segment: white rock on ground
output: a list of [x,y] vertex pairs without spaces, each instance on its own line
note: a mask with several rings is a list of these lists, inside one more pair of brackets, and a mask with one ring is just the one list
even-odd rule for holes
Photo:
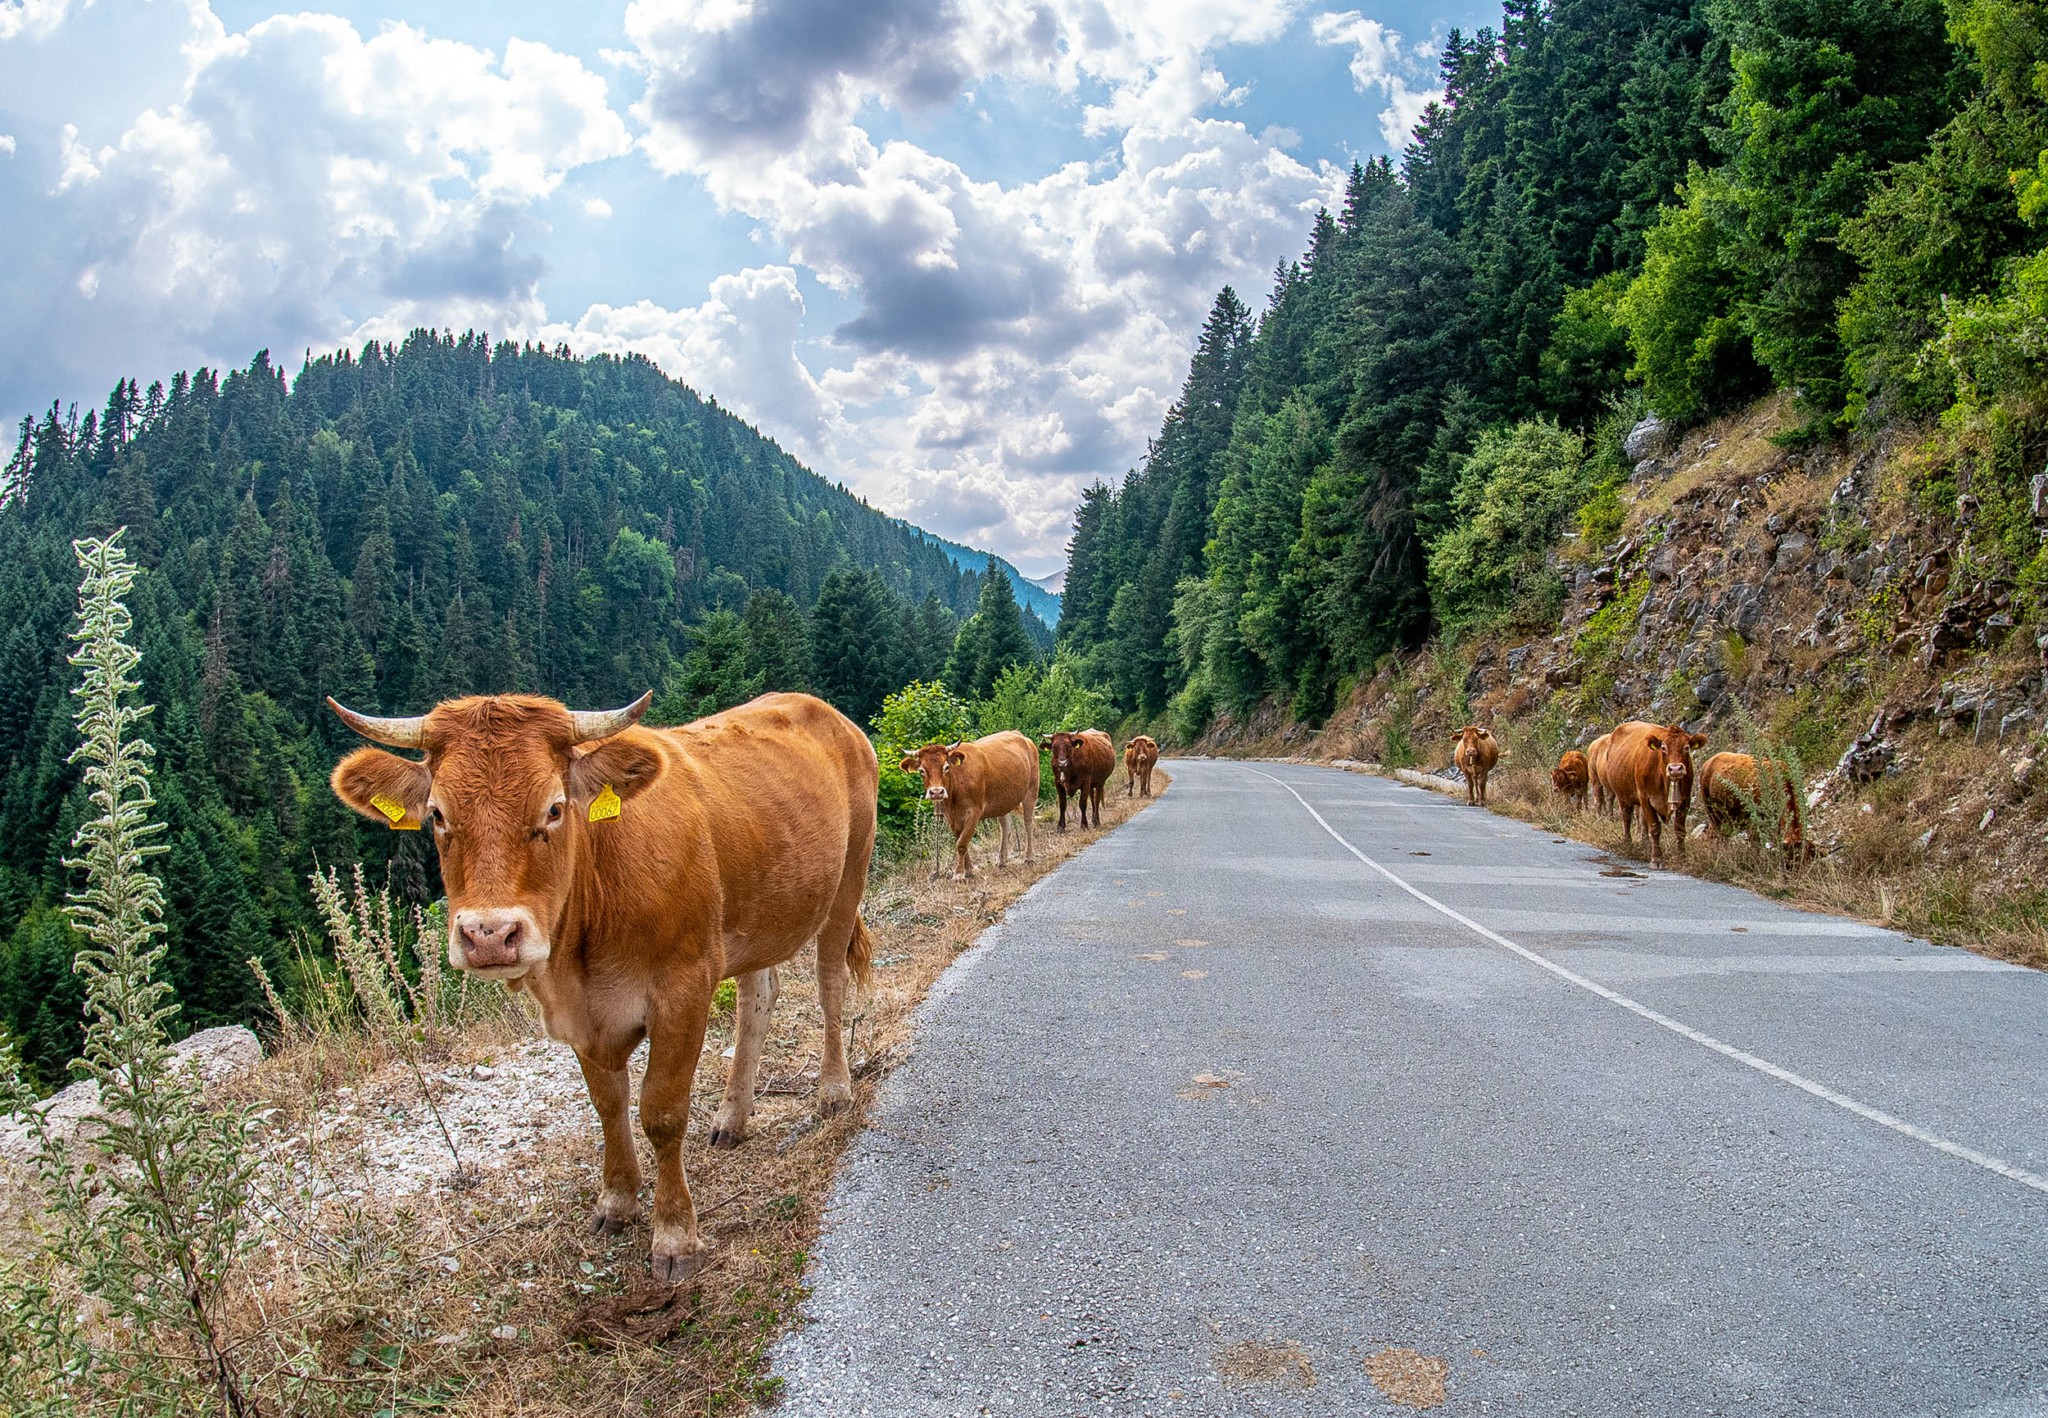
[[[262,1057],[261,1043],[251,1031],[241,1026],[224,1026],[202,1030],[171,1046],[173,1065],[195,1068],[204,1087],[215,1087],[251,1069]],[[101,1116],[99,1083],[90,1079],[72,1083],[38,1106],[51,1138],[68,1147],[83,1139],[90,1124]],[[22,1162],[32,1161],[36,1151],[32,1134],[24,1119],[12,1114],[0,1117],[0,1159]]]

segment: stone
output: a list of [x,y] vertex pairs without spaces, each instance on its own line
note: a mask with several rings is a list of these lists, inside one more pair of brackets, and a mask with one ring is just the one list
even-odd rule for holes
[[1788,570],[1802,566],[1812,555],[1811,539],[1802,533],[1790,532],[1779,538],[1776,550],[1775,563],[1778,568]]
[[1727,675],[1718,669],[1706,675],[1693,686],[1694,697],[1702,708],[1710,709],[1724,697],[1726,691]]
[[[170,1047],[170,1066],[194,1070],[202,1087],[210,1089],[241,1075],[262,1059],[261,1043],[251,1031],[241,1026],[222,1026],[197,1032]],[[75,1152],[88,1145],[101,1115],[100,1087],[96,1080],[74,1082],[37,1106],[51,1140]],[[30,1130],[18,1115],[0,1116],[0,1156],[27,1162],[35,1156],[35,1144]]]
[[2014,788],[2021,793],[2029,791],[2032,786],[2037,769],[2037,760],[2029,756],[2018,759],[2013,765],[2011,771],[2011,778]]
[[1677,568],[1677,548],[1667,542],[1650,560],[1647,566],[1647,574],[1653,582],[1669,581],[1675,577]]
[[2048,471],[2033,476],[2030,485],[2030,506],[2032,519],[2037,522],[2048,522]]
[[1998,736],[2001,741],[2010,733],[2017,731],[2032,721],[2034,715],[2030,708],[2022,706],[2001,717],[1998,727]]
[[1895,746],[1882,738],[1884,715],[1880,711],[1868,730],[1854,741],[1844,752],[1836,767],[1837,773],[1850,782],[1862,783],[1875,780],[1889,768],[1896,756]]
[[1523,669],[1533,648],[1532,645],[1525,644],[1508,650],[1505,657],[1506,668],[1510,674],[1519,674]]
[[1668,425],[1653,413],[1640,420],[1625,437],[1623,447],[1624,456],[1633,463],[1654,457],[1668,446],[1671,432]]
[[174,1060],[196,1067],[202,1085],[211,1087],[237,1076],[255,1066],[262,1058],[261,1043],[253,1032],[241,1026],[221,1026],[200,1031],[173,1045],[171,1051]]

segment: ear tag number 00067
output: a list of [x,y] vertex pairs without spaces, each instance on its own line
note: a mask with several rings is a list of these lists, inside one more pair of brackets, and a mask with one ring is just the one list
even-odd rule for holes
[[592,800],[588,812],[588,821],[594,823],[618,818],[621,813],[621,800],[612,785],[606,784],[598,795]]

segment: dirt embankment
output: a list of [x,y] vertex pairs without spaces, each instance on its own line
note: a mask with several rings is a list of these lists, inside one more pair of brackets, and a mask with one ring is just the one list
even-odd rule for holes
[[1621,493],[1617,534],[1595,546],[1568,537],[1551,559],[1565,592],[1554,623],[1480,635],[1388,662],[1314,732],[1273,720],[1219,729],[1197,751],[1284,754],[1440,770],[1449,764],[1452,731],[1465,723],[1490,724],[1508,750],[1493,782],[1498,805],[1618,849],[1619,824],[1565,811],[1547,781],[1558,755],[1631,717],[1684,725],[1709,737],[1696,762],[1722,749],[1766,753],[1789,764],[1820,860],[1796,871],[1764,842],[1692,840],[1688,868],[2032,963],[2048,963],[2048,898],[2038,873],[2048,815],[2048,627],[2023,622],[2021,590],[2001,574],[1976,499],[1966,491],[1934,501],[1922,441],[1791,451],[1773,440],[1791,425],[1785,401],[1772,400],[1675,440],[1642,429],[1634,477]]

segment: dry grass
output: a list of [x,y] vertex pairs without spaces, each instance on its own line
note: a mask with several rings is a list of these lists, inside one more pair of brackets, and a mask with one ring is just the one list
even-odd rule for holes
[[[1665,834],[1665,868],[1740,886],[1792,905],[1911,932],[1947,945],[2038,968],[2048,968],[2048,907],[2035,877],[2013,878],[1993,858],[1965,851],[1947,857],[1919,845],[1937,803],[1975,813],[1969,755],[1958,744],[1945,753],[1930,752],[1911,781],[1890,779],[1832,811],[1820,825],[1829,831],[1831,849],[1817,861],[1801,864],[1744,831],[1726,839],[1709,830],[1688,837],[1680,854]],[[1639,829],[1625,847],[1618,816],[1573,808],[1555,794],[1544,766],[1527,763],[1495,772],[1489,786],[1492,809],[1620,856],[1647,862],[1649,845]],[[1688,827],[1698,827],[1704,811],[1696,800]]]
[[[925,859],[877,870],[865,907],[875,942],[874,982],[849,1005],[857,1106],[821,1122],[812,1107],[821,1023],[810,960],[784,967],[748,1141],[714,1154],[704,1141],[725,1080],[716,1053],[732,1041],[730,1013],[717,1018],[697,1081],[685,1165],[713,1260],[691,1284],[673,1290],[648,1282],[646,1221],[615,1238],[585,1230],[599,1182],[597,1121],[579,1087],[541,1118],[504,1117],[503,1159],[475,1155],[494,1140],[465,1136],[466,1176],[445,1156],[393,1188],[388,1159],[362,1142],[376,1122],[417,1106],[421,1087],[448,1093],[455,1079],[504,1078],[542,1061],[576,1074],[566,1048],[535,1043],[533,1023],[511,1013],[439,1035],[410,1062],[391,1049],[331,1036],[297,1038],[240,1085],[241,1099],[267,1111],[263,1148],[292,1167],[265,1167],[260,1245],[235,1281],[231,1324],[244,1368],[275,1413],[356,1412],[472,1415],[707,1414],[741,1411],[777,1392],[765,1353],[796,1316],[828,1189],[847,1146],[861,1129],[878,1080],[909,1050],[912,1012],[943,969],[1035,881],[1148,804],[1125,797],[1120,769],[1104,802],[1104,828],[1053,833],[1042,812],[1035,863],[996,869],[993,837],[977,844],[974,881],[932,880]],[[352,1132],[333,1125],[342,1111],[371,1124]],[[1155,769],[1155,796],[1171,781]]]

